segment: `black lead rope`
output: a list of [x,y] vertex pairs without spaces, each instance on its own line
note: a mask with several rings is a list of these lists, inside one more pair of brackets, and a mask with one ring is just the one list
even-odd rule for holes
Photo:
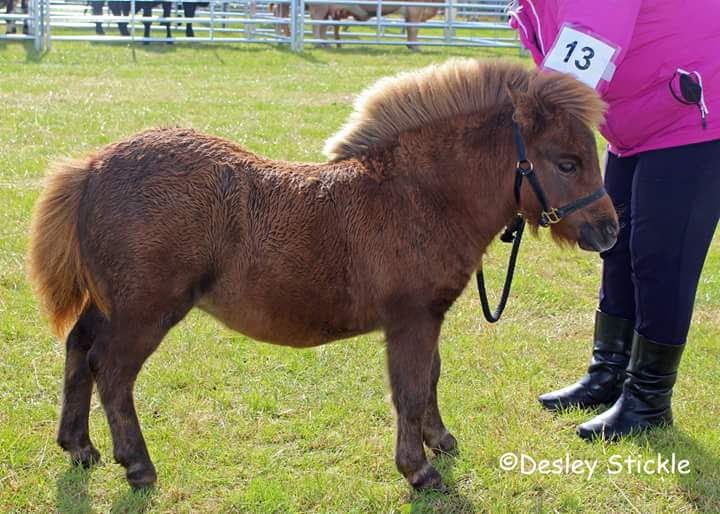
[[[559,222],[564,218],[576,211],[583,208],[600,199],[606,194],[606,190],[602,187],[590,194],[560,208],[550,207],[548,200],[534,171],[533,163],[526,158],[525,145],[517,123],[513,120],[512,125],[518,156],[514,189],[516,204],[520,209],[521,190],[523,179],[527,179],[542,208],[539,225],[545,227]],[[520,213],[506,228],[500,238],[503,242],[512,244],[505,281],[498,306],[494,313],[490,309],[482,267],[476,272],[476,278],[478,291],[484,316],[488,322],[494,323],[499,320],[505,308],[510,292],[520,245],[525,225],[525,219]]]
[[515,270],[516,262],[525,225],[525,219],[519,214],[513,223],[507,227],[501,237],[502,241],[508,243],[512,242],[512,246],[508,266],[507,272],[500,300],[498,305],[494,313],[490,309],[482,267],[477,271],[476,276],[477,286],[484,316],[488,322],[493,323],[497,322],[500,318],[505,308],[509,295]]

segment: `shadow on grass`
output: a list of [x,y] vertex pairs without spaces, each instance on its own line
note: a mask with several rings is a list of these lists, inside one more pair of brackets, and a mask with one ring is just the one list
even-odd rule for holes
[[111,513],[138,514],[146,512],[151,506],[153,498],[158,490],[154,488],[138,490],[136,491],[129,488],[122,494],[115,498],[110,511]]
[[[56,511],[60,514],[87,514],[95,512],[91,504],[91,499],[88,492],[88,484],[93,470],[84,468],[80,466],[72,466],[57,480]],[[156,488],[135,491],[129,488],[114,499],[110,513],[144,513],[150,508]]]
[[404,504],[396,510],[403,514],[439,513],[454,514],[472,514],[478,511],[469,499],[458,492],[456,480],[453,475],[453,471],[455,464],[455,456],[448,454],[443,454],[432,458],[431,462],[441,474],[446,487],[446,491],[433,491],[411,492],[406,499]]
[[25,53],[25,63],[40,63],[48,51],[42,52],[35,51],[34,42],[30,40],[0,40],[0,51],[6,51],[11,45],[16,46],[22,46]]
[[93,469],[86,469],[80,466],[72,466],[57,480],[57,493],[56,502],[57,512],[61,514],[70,514],[89,513],[94,512],[91,506],[90,499],[88,493],[88,483]]
[[[642,433],[632,434],[624,437],[623,441],[637,446],[639,450],[648,450],[652,453],[657,453],[664,459],[673,462],[673,456],[676,463],[684,459],[689,461],[690,472],[686,474],[675,472],[670,475],[670,480],[675,482],[685,498],[699,512],[720,513],[720,456],[704,448],[694,439],[675,425],[666,427],[658,428]],[[596,410],[583,411],[597,415],[603,412],[608,408],[604,407]]]
[[690,473],[686,474],[677,473],[672,476],[687,501],[691,504],[700,512],[720,513],[720,457],[704,448],[695,440],[676,426],[658,430],[653,430],[646,435],[638,438],[638,445],[646,443],[647,447],[660,454],[663,458],[670,459],[675,455],[676,462],[686,458],[690,465]]

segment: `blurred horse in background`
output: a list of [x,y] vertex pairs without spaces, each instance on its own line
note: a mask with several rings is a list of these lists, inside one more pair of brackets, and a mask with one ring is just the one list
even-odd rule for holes
[[[6,14],[14,14],[15,8],[16,0],[8,0],[4,2],[0,0],[0,8],[2,8],[2,4],[6,2]],[[6,34],[15,34],[17,30],[15,20],[6,19]],[[21,6],[22,14],[28,14],[28,0],[21,0]],[[29,34],[29,29],[27,19],[23,23],[23,34]]]
[[[171,17],[173,2],[161,1],[139,1],[135,3],[135,14],[142,10],[142,17],[152,17],[152,11],[155,6],[162,5],[163,13],[162,17],[166,19]],[[131,2],[125,0],[121,1],[117,1],[109,0],[107,3],[110,10],[114,16],[129,16],[131,9]],[[197,6],[209,6],[208,2],[182,2],[183,13],[185,18],[194,18]],[[101,16],[103,13],[103,6],[105,2],[101,1],[90,1],[93,16]],[[121,36],[130,36],[127,22],[118,22],[118,26]],[[144,21],[144,38],[150,38],[151,21]],[[192,23],[186,23],[185,32],[187,37],[195,37]],[[161,23],[166,27],[166,38],[172,38],[171,30],[169,21],[165,21]],[[95,26],[96,34],[100,35],[104,35],[104,31],[101,23],[97,22]]]
[[[351,3],[335,4],[315,4],[309,3],[309,10],[312,20],[339,20],[351,17],[358,21],[367,21],[377,16],[378,10],[375,6],[367,5],[356,5]],[[437,14],[439,8],[429,7],[423,7],[387,6],[383,5],[380,14],[384,16],[397,13],[403,15],[406,23],[419,23],[429,20]],[[418,27],[407,27],[408,48],[414,51],[421,51],[417,45]],[[326,25],[313,24],[313,39],[324,40],[327,29]],[[339,41],[339,25],[335,25],[335,39]],[[432,2],[439,2],[439,0],[428,0]]]

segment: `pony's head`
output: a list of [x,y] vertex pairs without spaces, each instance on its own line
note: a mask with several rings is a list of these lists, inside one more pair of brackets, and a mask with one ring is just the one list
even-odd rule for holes
[[[618,231],[617,215],[608,194],[602,195],[602,178],[599,166],[596,141],[593,129],[602,121],[605,105],[592,89],[570,76],[558,73],[532,72],[524,87],[519,88],[507,85],[514,109],[513,119],[517,122],[526,145],[528,158],[533,164],[535,173],[551,208],[559,208],[573,204],[580,207],[555,223],[550,223],[553,237],[560,243],[577,244],[587,251],[605,251],[614,245]],[[542,218],[543,209],[537,194],[529,184],[524,184],[521,196],[521,210],[535,227]],[[581,201],[589,195],[588,202]]]

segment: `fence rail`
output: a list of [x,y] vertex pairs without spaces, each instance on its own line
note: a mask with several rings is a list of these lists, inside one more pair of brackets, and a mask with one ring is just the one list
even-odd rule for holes
[[[174,2],[152,2],[136,0],[111,1],[61,0],[29,0],[27,12],[18,12],[22,0],[16,0],[15,12],[1,15],[9,32],[14,25],[15,34],[0,34],[0,39],[32,40],[38,52],[48,48],[56,41],[78,41],[148,43],[172,42],[223,43],[257,43],[289,45],[294,51],[302,51],[305,44],[322,45],[332,44],[353,45],[408,45],[408,35],[413,35],[412,47],[425,46],[463,46],[518,47],[518,40],[506,23],[505,3],[497,0],[440,0],[436,2],[425,0],[356,0],[344,3],[334,0],[217,0]],[[329,28],[339,40],[324,39]]]

